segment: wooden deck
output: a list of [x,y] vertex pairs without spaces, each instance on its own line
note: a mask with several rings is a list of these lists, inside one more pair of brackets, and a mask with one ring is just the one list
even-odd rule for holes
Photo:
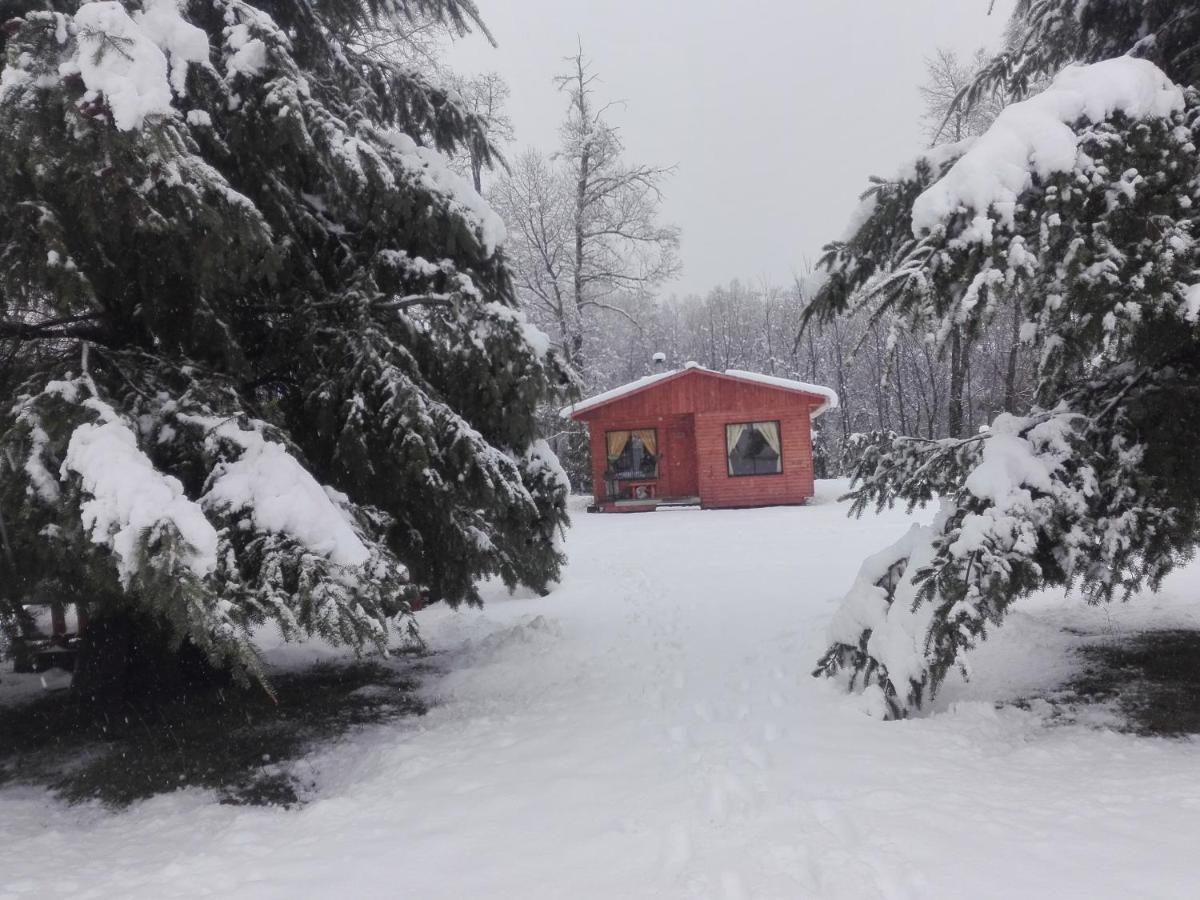
[[663,497],[606,501],[599,506],[588,507],[590,512],[636,512],[653,511],[661,507],[697,507],[701,505],[701,498],[697,496],[685,497]]

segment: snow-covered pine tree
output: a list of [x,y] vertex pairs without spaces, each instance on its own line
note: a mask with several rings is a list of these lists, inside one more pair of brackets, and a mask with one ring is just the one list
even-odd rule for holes
[[[517,311],[502,250],[503,225],[466,181],[450,172],[442,154],[466,143],[476,158],[488,159],[487,134],[450,91],[362,49],[364,37],[400,17],[422,16],[459,31],[480,24],[471,0],[340,0],[331,3],[254,5],[240,0],[135,0],[6,3],[0,97],[0,606],[12,626],[24,601],[54,599],[84,603],[93,617],[88,634],[146,641],[149,631],[196,645],[216,664],[258,673],[250,627],[274,620],[288,637],[314,633],[357,647],[384,647],[389,619],[408,617],[406,593],[418,585],[451,602],[477,601],[476,580],[489,574],[542,591],[560,572],[556,534],[564,524],[566,488],[554,457],[535,435],[535,411],[565,380],[547,341]],[[107,646],[90,648],[104,672]]]
[[978,78],[964,93],[964,99],[974,102],[998,89],[1019,97],[1040,79],[1074,62],[1093,62],[1128,54],[1154,61],[1176,84],[1200,84],[1200,55],[1195,51],[1200,39],[1200,12],[1191,0],[1018,0],[1011,17],[1008,45],[980,70]]
[[[1096,603],[1153,587],[1200,543],[1200,457],[1192,449],[1200,418],[1200,254],[1196,236],[1200,191],[1200,96],[1190,82],[1196,53],[1181,53],[1179,32],[1148,39],[1154,28],[1198,27],[1200,3],[1087,3],[1087,11],[1110,10],[1113,16],[1079,16],[1062,50],[1063,31],[1046,22],[1073,15],[1076,2],[1019,4],[1017,55],[1010,54],[1011,70],[1023,78],[1076,52],[1099,57],[1061,71],[1045,91],[1006,109],[979,140],[929,152],[893,180],[874,183],[846,240],[827,247],[824,282],[809,313],[814,316],[893,311],[899,327],[939,344],[956,325],[973,334],[1005,306],[1021,304],[1023,341],[1038,352],[1036,405],[1027,416],[1000,415],[983,433],[963,439],[922,440],[889,433],[859,437],[853,509],[938,501],[937,518],[867,561],[831,625],[831,645],[816,674],[847,672],[875,696],[882,713],[897,717],[929,697],[953,667],[966,668],[965,653],[1000,623],[1014,599],[1045,586],[1069,586]],[[1150,61],[1129,56],[1102,58],[1115,46],[1146,52],[1175,48],[1163,59],[1183,87]],[[1151,11],[1140,29],[1116,9]],[[1186,47],[1200,51],[1196,32]]]

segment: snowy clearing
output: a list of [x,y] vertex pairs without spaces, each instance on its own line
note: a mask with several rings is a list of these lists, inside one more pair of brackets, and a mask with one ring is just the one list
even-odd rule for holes
[[[296,810],[224,807],[198,789],[158,798],[116,815],[95,806],[53,810],[41,791],[0,789],[0,898],[61,893],[82,897],[743,897],[790,898],[1193,897],[1200,872],[1193,845],[1200,826],[1200,746],[1190,740],[1140,738],[1089,725],[1051,723],[1047,704],[997,709],[994,704],[1051,690],[1073,672],[1068,650],[1094,635],[1114,635],[1145,627],[1198,627],[1197,570],[1178,574],[1158,597],[1121,607],[1094,610],[1055,596],[1022,604],[1003,631],[974,655],[972,683],[949,681],[928,716],[891,724],[870,718],[835,685],[807,674],[826,644],[829,620],[865,556],[891,542],[911,523],[899,512],[852,522],[833,498],[845,484],[824,482],[810,507],[738,511],[663,510],[652,515],[587,515],[576,509],[565,582],[547,598],[511,598],[490,589],[484,611],[426,610],[421,623],[447,674],[424,686],[436,706],[426,717],[369,728],[302,761],[320,787],[308,805]],[[312,646],[275,653],[293,663],[327,653]]]

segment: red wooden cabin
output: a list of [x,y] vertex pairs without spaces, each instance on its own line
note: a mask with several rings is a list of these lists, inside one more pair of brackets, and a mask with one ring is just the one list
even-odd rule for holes
[[589,425],[595,510],[605,512],[649,511],[663,505],[698,505],[708,508],[801,504],[814,493],[811,420],[839,402],[829,388],[741,371],[716,372],[691,364],[683,369],[649,376],[563,409],[562,415]]

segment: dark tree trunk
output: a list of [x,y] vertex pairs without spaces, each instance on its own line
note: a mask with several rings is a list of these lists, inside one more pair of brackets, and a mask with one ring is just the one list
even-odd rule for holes
[[118,612],[91,619],[81,640],[71,689],[81,701],[100,707],[119,706],[126,703],[174,699],[202,689],[227,685],[230,680],[229,674],[214,668],[190,641],[174,647],[166,629],[148,617],[128,612]]

